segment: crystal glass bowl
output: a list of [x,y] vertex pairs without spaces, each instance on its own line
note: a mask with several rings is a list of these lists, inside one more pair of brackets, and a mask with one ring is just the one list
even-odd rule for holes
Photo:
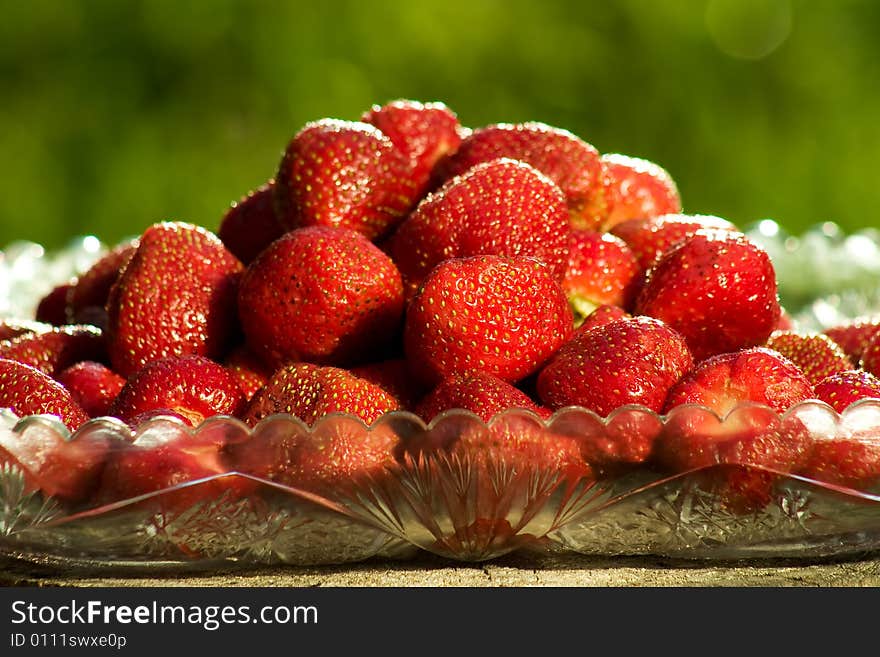
[[[672,476],[635,457],[601,469],[559,467],[543,450],[548,441],[566,441],[579,449],[619,445],[678,432],[707,432],[734,441],[744,432],[776,433],[796,430],[810,441],[846,440],[872,447],[880,442],[880,400],[864,400],[839,414],[819,401],[802,402],[781,416],[763,405],[742,403],[724,418],[698,406],[681,406],[663,417],[637,405],[622,407],[604,419],[583,408],[565,408],[544,420],[522,409],[509,409],[486,423],[463,409],[446,412],[427,425],[409,412],[390,412],[368,427],[352,416],[334,413],[309,427],[290,415],[271,416],[252,429],[231,417],[214,417],[193,429],[171,419],[155,418],[133,430],[111,417],[89,421],[72,434],[52,416],[18,417],[0,410],[0,552],[26,559],[61,559],[74,566],[84,562],[136,568],[192,568],[227,560],[248,564],[285,563],[307,565],[353,562],[373,557],[404,558],[423,550],[452,559],[481,562],[519,549],[603,555],[651,555],[706,559],[829,556],[880,550],[880,481],[855,489],[742,463],[723,463]],[[876,310],[880,246],[871,231],[844,237],[827,224],[797,238],[784,235],[772,222],[760,222],[749,233],[771,253],[779,274],[782,299],[801,327],[817,328]],[[224,467],[156,491],[120,499],[101,494],[100,486],[72,498],[64,485],[108,457],[162,449],[170,458],[201,449],[214,450]],[[18,244],[0,253],[0,316],[32,316],[34,304],[52,285],[88,267],[104,248],[91,237],[58,254],[47,254],[37,245]],[[341,436],[353,441],[379,436],[397,446],[395,457],[379,468],[336,482],[306,482],[259,463],[287,463],[301,441],[329,441]],[[28,474],[60,449],[76,456],[83,467],[62,468],[47,486]],[[496,445],[514,441],[520,448],[501,451]],[[831,285],[821,274],[825,267],[835,276]]]

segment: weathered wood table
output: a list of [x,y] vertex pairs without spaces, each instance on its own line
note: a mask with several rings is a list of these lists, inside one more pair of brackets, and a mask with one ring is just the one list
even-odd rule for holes
[[482,564],[462,564],[427,556],[401,562],[373,561],[342,566],[241,568],[224,564],[215,569],[184,574],[128,571],[124,576],[103,568],[67,573],[59,564],[24,561],[4,557],[0,563],[0,584],[7,586],[119,586],[128,587],[151,586],[299,586],[303,587],[326,586],[342,587],[435,586],[501,587],[508,586],[658,587],[725,586],[768,586],[869,587],[880,586],[880,555],[875,553],[846,559],[803,561],[785,560],[729,563],[677,561],[639,557],[605,558],[571,556],[551,557],[528,554],[512,555]]

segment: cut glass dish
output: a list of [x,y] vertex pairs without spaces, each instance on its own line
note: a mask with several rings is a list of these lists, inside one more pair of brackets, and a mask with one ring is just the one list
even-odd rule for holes
[[[358,562],[372,557],[406,558],[425,551],[453,560],[484,561],[518,550],[596,555],[648,555],[702,559],[836,556],[880,550],[880,483],[857,490],[743,464],[719,464],[674,476],[634,462],[600,472],[558,467],[540,451],[549,439],[610,445],[640,432],[655,435],[679,431],[707,431],[734,439],[745,428],[764,432],[801,431],[813,441],[842,440],[880,443],[880,400],[864,400],[839,414],[819,401],[802,402],[782,415],[758,404],[741,404],[724,418],[698,406],[681,406],[663,417],[639,406],[622,407],[604,419],[582,408],[563,408],[546,421],[522,409],[509,409],[486,423],[465,410],[448,411],[427,425],[409,412],[388,413],[369,428],[353,416],[334,414],[309,427],[291,416],[271,416],[252,429],[232,417],[214,417],[195,428],[157,417],[133,430],[109,417],[89,421],[72,434],[52,416],[18,418],[5,410],[0,416],[0,552],[16,558],[143,568],[206,568],[218,562],[313,565]],[[797,238],[783,235],[774,223],[761,222],[749,234],[769,251],[779,274],[782,299],[800,326],[815,329],[878,310],[879,241],[871,230],[844,238],[828,224]],[[245,453],[249,458],[228,460],[229,470],[128,499],[105,499],[96,494],[73,500],[40,492],[28,475],[28,466],[43,457],[42,447],[61,444],[98,454],[164,446],[172,450],[188,445],[221,445],[224,455]],[[352,441],[371,432],[385,432],[403,446],[386,466],[328,486],[262,474],[259,468],[239,467],[267,454],[282,464],[301,439],[326,439],[342,432]],[[0,253],[0,316],[32,316],[34,303],[55,284],[88,267],[104,250],[98,241],[87,237],[59,254],[48,254],[36,245],[18,244]],[[724,488],[732,481],[760,481],[763,498],[741,500]],[[497,444],[515,440],[521,449],[498,451]],[[826,265],[834,274],[833,285],[823,278]]]

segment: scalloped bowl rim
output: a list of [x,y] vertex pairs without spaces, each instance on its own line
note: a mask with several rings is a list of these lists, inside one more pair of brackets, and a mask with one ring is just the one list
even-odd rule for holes
[[[420,432],[427,433],[446,423],[465,418],[471,425],[488,430],[510,418],[525,419],[542,428],[551,430],[560,418],[579,417],[608,426],[616,418],[627,413],[636,413],[655,418],[663,425],[686,413],[697,413],[712,417],[722,424],[736,414],[756,411],[783,422],[804,409],[815,409],[838,424],[862,409],[872,409],[878,413],[877,437],[880,441],[880,398],[866,398],[853,403],[840,414],[827,403],[813,399],[803,401],[780,414],[767,405],[749,401],[739,403],[723,416],[708,407],[695,404],[682,404],[661,415],[644,406],[632,404],[621,406],[605,417],[581,406],[570,406],[559,409],[546,419],[527,409],[513,407],[498,413],[487,422],[471,411],[464,409],[451,409],[439,414],[428,423],[409,411],[394,411],[386,413],[369,425],[355,415],[347,413],[332,413],[319,418],[311,427],[298,417],[284,413],[269,415],[252,427],[235,417],[224,415],[211,416],[196,426],[189,426],[173,416],[158,416],[151,418],[133,429],[117,418],[107,416],[90,419],[72,434],[58,417],[53,415],[33,415],[20,418],[10,430],[17,434],[36,422],[48,427],[66,441],[74,441],[98,428],[110,429],[108,438],[130,446],[139,446],[138,440],[154,428],[169,423],[173,425],[177,436],[182,432],[193,437],[215,425],[233,427],[243,436],[252,436],[281,421],[300,434],[317,433],[340,422],[352,423],[363,431],[374,431],[393,422],[404,421]],[[230,470],[125,499],[82,510],[55,520],[50,524],[59,524],[106,513],[186,488],[229,477],[241,477],[308,501],[351,518],[363,520],[340,503],[320,494],[235,470]],[[722,467],[742,467],[800,481],[851,498],[872,503],[880,503],[880,495],[753,464],[730,462],[713,464],[677,473],[667,474],[614,497],[610,503],[696,473]]]
[[[487,429],[509,417],[525,417],[550,430],[559,418],[579,415],[609,426],[618,416],[628,413],[639,413],[655,418],[664,425],[685,413],[696,412],[710,416],[723,424],[736,414],[751,410],[770,414],[783,421],[807,409],[816,409],[838,422],[866,408],[875,409],[878,413],[877,433],[880,439],[880,397],[856,400],[841,413],[820,399],[809,399],[799,402],[781,413],[762,403],[751,401],[740,401],[723,415],[704,405],[689,403],[678,405],[666,413],[659,413],[645,406],[637,404],[622,405],[604,417],[586,407],[574,405],[562,407],[545,419],[530,409],[512,406],[493,415],[488,422],[471,410],[460,408],[449,409],[438,414],[428,423],[411,411],[397,410],[384,413],[373,422],[368,424],[354,414],[343,412],[332,412],[321,417],[310,426],[300,418],[288,413],[277,413],[266,416],[252,426],[233,416],[220,414],[208,417],[197,425],[190,426],[173,416],[154,416],[133,428],[118,418],[111,416],[102,416],[89,419],[72,432],[55,414],[40,414],[18,417],[7,408],[0,410],[16,418],[12,431],[18,433],[32,423],[47,423],[68,441],[75,440],[98,426],[112,430],[111,436],[132,444],[150,428],[170,423],[194,436],[214,424],[221,423],[231,425],[249,434],[257,433],[264,427],[279,421],[287,421],[304,433],[316,433],[326,425],[341,421],[354,423],[364,430],[371,431],[391,422],[405,420],[424,432],[433,431],[441,424],[457,418],[465,418]],[[123,439],[126,433],[132,440]]]

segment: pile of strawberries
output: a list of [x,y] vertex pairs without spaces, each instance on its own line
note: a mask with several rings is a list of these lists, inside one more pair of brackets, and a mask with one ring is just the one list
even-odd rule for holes
[[[307,124],[287,145],[275,178],[230,208],[216,235],[194,224],[153,224],[139,239],[118,246],[80,277],[54,289],[41,303],[35,319],[0,323],[0,404],[20,415],[53,413],[73,431],[92,417],[110,415],[134,427],[155,416],[171,416],[190,426],[216,415],[236,416],[252,427],[271,414],[291,413],[310,425],[333,412],[350,413],[370,424],[389,411],[409,410],[428,422],[448,409],[464,408],[487,420],[506,408],[526,408],[544,419],[563,406],[582,406],[604,417],[627,404],[669,415],[665,429],[625,428],[600,440],[549,432],[494,444],[493,449],[541,457],[590,477],[638,466],[674,473],[719,463],[750,464],[861,489],[880,479],[880,443],[813,440],[803,426],[747,422],[719,431],[717,421],[675,423],[675,408],[695,403],[723,417],[743,400],[762,404],[779,413],[806,399],[821,399],[839,412],[858,399],[880,396],[880,321],[862,321],[820,334],[797,334],[779,304],[774,271],[767,254],[722,218],[683,214],[678,191],[668,172],[648,161],[599,151],[572,133],[539,123],[463,128],[445,104],[399,101],[367,111],[358,123],[327,119]],[[212,474],[240,470],[304,488],[330,486],[359,473],[381,471],[412,447],[378,430],[356,440],[344,432],[259,452],[245,444],[139,445],[76,449],[76,441],[39,449],[3,434],[0,457],[23,465],[32,485],[68,501],[123,499]],[[767,496],[766,480],[739,472],[723,483],[732,500],[748,505]],[[460,436],[436,449],[479,449]]]

